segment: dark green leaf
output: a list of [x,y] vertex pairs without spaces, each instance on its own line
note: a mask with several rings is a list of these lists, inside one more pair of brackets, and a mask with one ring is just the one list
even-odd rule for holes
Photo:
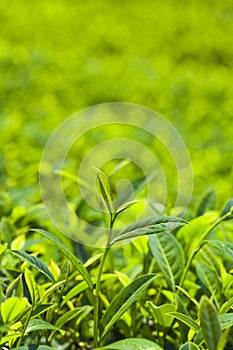
[[203,333],[204,338],[207,346],[208,346],[209,350],[217,350],[218,348],[218,343],[221,337],[221,327],[217,312],[214,306],[213,305],[206,296],[202,296],[200,303],[200,316],[199,314],[201,328]]
[[216,202],[216,191],[214,188],[210,188],[206,191],[204,192],[197,207],[197,215],[195,216],[200,216],[204,214],[207,210],[212,210],[215,208]]
[[230,215],[224,220],[229,220],[233,218],[233,203],[233,198],[229,199],[224,205],[221,213],[221,217],[222,217],[228,214],[228,213],[230,214],[231,213],[232,215]]
[[150,235],[162,232],[166,232],[177,226],[181,225],[185,222],[181,219],[176,217],[168,216],[159,216],[161,217],[152,218],[141,220],[129,226],[125,229],[121,231],[119,235],[112,240],[111,244],[120,241],[144,235]]
[[37,232],[45,236],[46,237],[56,245],[63,253],[67,258],[76,268],[87,283],[90,288],[93,289],[92,282],[90,277],[86,269],[81,262],[65,245],[55,237],[46,231],[39,229],[33,229],[33,231]]
[[197,332],[198,330],[199,332],[199,328],[200,328],[197,322],[192,319],[191,317],[181,313],[176,312],[172,312],[168,314],[174,317],[187,325],[192,329]]
[[174,236],[170,233],[159,233],[156,235],[150,236],[149,239],[150,248],[153,255],[157,261],[163,273],[169,289],[175,292],[175,287],[179,282],[183,273],[184,267],[184,254],[182,248],[180,244]]
[[51,280],[54,281],[54,277],[53,276],[45,264],[37,257],[33,255],[29,254],[22,250],[10,250],[10,252],[19,257],[25,261],[26,261],[34,267],[39,271],[41,272]]
[[150,284],[156,276],[153,274],[148,274],[150,275],[145,275],[138,278],[132,282],[127,286],[120,291],[113,300],[104,314],[100,322],[100,333],[103,338],[113,325],[124,313],[137,299],[142,293]]

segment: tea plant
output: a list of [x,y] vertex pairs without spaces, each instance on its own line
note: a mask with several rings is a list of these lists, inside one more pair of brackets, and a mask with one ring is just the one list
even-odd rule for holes
[[[17,211],[12,211],[10,218],[2,217],[0,254],[1,262],[1,337],[0,344],[3,349],[40,349],[86,349],[90,348],[131,350],[138,349],[206,349],[213,350],[230,349],[233,345],[233,340],[230,330],[233,325],[233,294],[232,290],[233,246],[230,238],[232,234],[233,200],[229,200],[220,213],[214,210],[213,191],[209,191],[201,200],[195,211],[189,213],[189,223],[180,218],[168,215],[163,215],[137,221],[120,230],[114,230],[114,226],[121,215],[131,208],[139,204],[138,200],[120,202],[115,200],[110,180],[102,170],[96,169],[98,187],[100,196],[105,207],[109,230],[106,245],[102,252],[99,248],[91,250],[72,243],[57,232],[52,234],[42,229],[28,230],[37,220],[39,225],[42,217],[32,217],[26,213],[18,217]],[[131,243],[117,248],[112,247],[118,242],[131,239],[141,237]],[[77,250],[90,255],[85,262],[75,254]]]

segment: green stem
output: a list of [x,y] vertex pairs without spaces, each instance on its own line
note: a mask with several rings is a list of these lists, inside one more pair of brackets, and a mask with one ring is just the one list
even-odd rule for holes
[[[230,213],[232,212],[228,212],[228,213],[221,217],[209,228],[204,232],[199,241],[196,248],[193,251],[190,255],[189,257],[180,282],[180,287],[182,287],[186,277],[191,265],[194,258],[199,251],[207,242],[203,242],[209,233],[223,221],[233,214]],[[179,289],[178,292],[179,294]]]
[[112,229],[114,222],[114,218],[111,214],[110,223],[110,228],[109,232],[108,241],[103,255],[101,259],[97,278],[95,291],[94,302],[94,347],[97,347],[99,343],[99,319],[100,299],[100,290],[101,278],[105,261],[111,247],[110,242],[111,241]]

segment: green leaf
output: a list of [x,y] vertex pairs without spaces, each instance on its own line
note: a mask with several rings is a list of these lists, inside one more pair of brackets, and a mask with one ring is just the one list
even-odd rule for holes
[[184,314],[176,312],[172,312],[168,314],[174,317],[187,325],[196,332],[199,331],[200,328],[197,322],[195,321],[190,317]]
[[0,341],[0,345],[1,345],[8,342],[13,341],[20,337],[21,336],[21,332],[16,332],[13,334],[7,335],[1,338]]
[[37,284],[33,275],[31,271],[26,268],[25,271],[24,276],[25,274],[25,280],[30,294],[31,298],[32,305],[36,305],[39,299],[39,292]]
[[102,199],[109,213],[114,213],[113,199],[112,192],[112,191],[109,180],[106,174],[98,168],[94,167],[97,171],[97,179],[99,187],[99,191]]
[[162,350],[162,348],[160,346],[153,342],[149,340],[141,338],[131,338],[129,339],[121,340],[103,347],[94,349],[95,350],[109,350],[107,349],[114,350]]
[[47,277],[54,282],[54,278],[53,276],[45,264],[37,257],[27,253],[25,251],[21,250],[8,250],[15,255],[16,255],[33,266],[34,267],[39,271],[41,272]]
[[183,273],[185,261],[184,260],[184,254],[181,245],[173,235],[169,233],[159,233],[149,237],[149,243],[151,251],[158,263],[167,283],[168,287],[171,291],[175,291],[176,286],[179,282]]
[[199,346],[194,343],[190,342],[187,342],[178,349],[180,350],[198,350],[200,349]]
[[231,213],[232,215],[228,215],[230,216],[225,219],[225,220],[229,220],[233,218],[233,203],[233,198],[229,199],[224,205],[221,213],[221,217],[222,217],[226,215],[229,213],[229,214]]
[[229,327],[232,327],[233,325],[233,313],[225,313],[227,314],[223,314],[219,315],[219,320],[221,325],[221,329],[223,330]]
[[55,291],[57,291],[59,287],[63,285],[66,281],[67,280],[63,280],[61,281],[60,281],[50,286],[44,293],[41,297],[39,301],[39,303],[41,303],[49,296]]
[[206,344],[208,346],[209,350],[217,350],[218,348],[218,343],[221,337],[221,327],[217,312],[214,306],[213,305],[206,296],[202,296],[200,303],[200,315],[199,313],[200,323],[201,327]]
[[[220,295],[221,283],[221,282],[217,272],[216,271],[213,267],[203,262],[196,261],[195,264],[197,275],[199,279],[206,291],[209,295],[210,296],[216,292],[218,297]],[[215,301],[218,305],[218,300],[215,296],[214,299]]]
[[133,201],[127,202],[123,204],[118,208],[117,207],[116,215],[118,215],[125,210],[136,204],[140,203],[140,201],[139,200],[135,200]]
[[158,306],[156,306],[153,302],[149,301],[148,300],[147,304],[150,308],[154,315],[155,319],[159,325],[160,323],[160,325],[165,328],[170,327],[171,323],[172,323],[173,317],[168,314],[171,312],[175,312],[176,310],[176,308],[174,304],[165,304]]
[[82,276],[87,283],[91,290],[93,289],[92,282],[88,272],[81,262],[65,245],[59,240],[48,232],[41,229],[34,229],[31,231],[34,231],[39,233],[46,237],[56,245],[63,253],[67,258],[76,268]]
[[233,309],[233,297],[232,297],[228,300],[220,307],[219,314],[223,314],[228,312],[232,307]]
[[54,330],[59,331],[63,336],[65,333],[65,332],[57,327],[47,322],[40,319],[32,319],[34,320],[30,320],[26,330],[26,334],[30,333],[31,332],[42,330]]
[[119,293],[113,300],[104,314],[100,322],[100,333],[103,338],[107,333],[113,325],[124,313],[137,299],[156,277],[157,276],[153,274],[150,274],[139,277],[121,290]]
[[216,191],[214,188],[210,188],[206,190],[201,197],[199,204],[198,202],[197,211],[197,217],[202,215],[208,210],[212,210],[215,208],[216,202]]
[[9,323],[13,321],[28,305],[28,300],[25,298],[13,297],[5,300],[1,305],[1,312],[2,318],[4,323]]
[[38,304],[33,311],[31,317],[34,318],[37,316],[38,316],[43,313],[50,309],[55,307],[56,306],[55,302],[54,304],[41,304],[43,305]]
[[[87,284],[84,280],[83,282],[81,282],[72,288],[67,294],[62,302],[62,306],[68,301],[72,298],[79,294],[88,288]],[[118,277],[114,274],[103,274],[101,277],[101,281],[107,280],[112,278],[116,278]],[[92,279],[92,283],[95,284],[97,280],[97,277],[93,277]]]
[[170,216],[159,216],[161,217],[152,218],[141,220],[129,226],[118,234],[112,241],[111,244],[120,241],[144,235],[150,235],[163,232],[166,232],[172,228],[176,227],[180,225],[183,225],[184,222],[179,218]]
[[222,259],[227,260],[233,261],[233,242],[217,240],[207,240],[205,241],[209,243],[208,244],[217,249],[221,255]]
[[35,345],[31,344],[33,345],[28,345],[22,346],[15,348],[11,349],[14,350],[57,350],[57,347],[52,347],[44,345]]

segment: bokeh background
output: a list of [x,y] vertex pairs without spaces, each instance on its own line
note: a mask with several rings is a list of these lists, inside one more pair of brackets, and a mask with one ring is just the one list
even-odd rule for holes
[[66,0],[0,0],[0,65],[1,69],[0,90],[0,173],[1,205],[12,202],[20,206],[29,207],[34,203],[39,202],[38,169],[43,149],[52,131],[65,119],[79,110],[97,103],[119,101],[140,104],[155,110],[169,120],[177,129],[183,138],[191,155],[194,174],[193,204],[200,194],[210,186],[217,189],[219,206],[232,195],[233,134],[232,120],[233,98],[232,70],[233,48],[233,9],[231,0],[194,0],[188,1],[136,0],[96,1]]

